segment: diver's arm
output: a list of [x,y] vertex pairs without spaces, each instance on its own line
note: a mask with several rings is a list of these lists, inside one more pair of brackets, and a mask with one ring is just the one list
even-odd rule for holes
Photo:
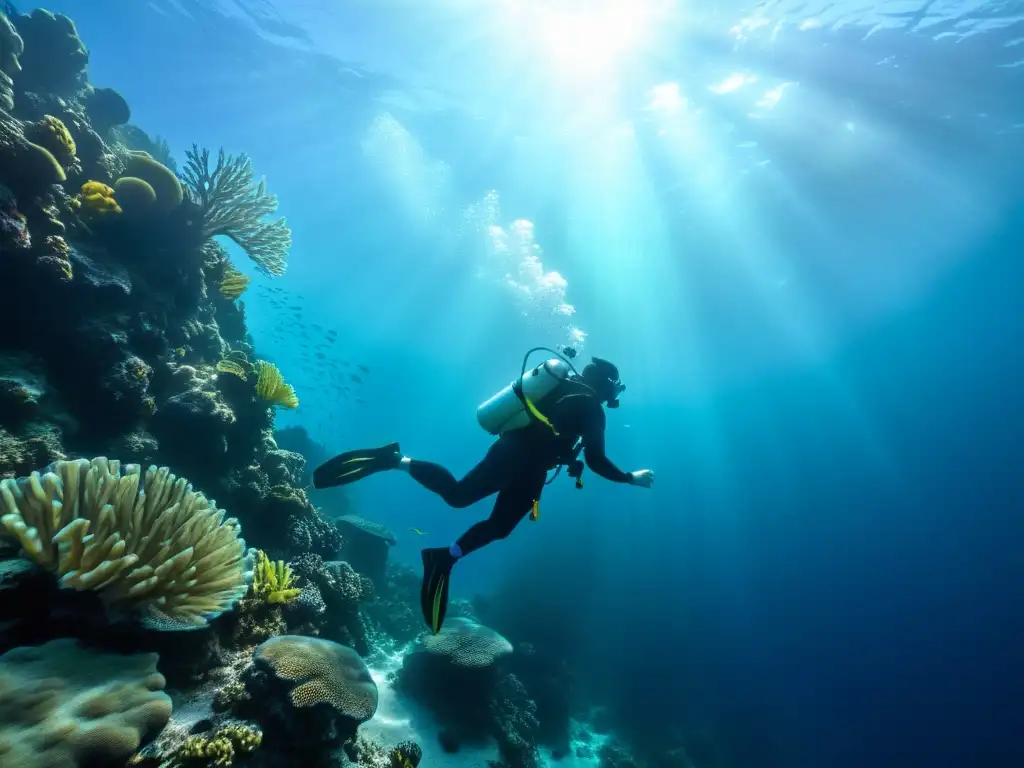
[[616,467],[606,455],[605,450],[605,415],[599,404],[597,409],[589,420],[588,430],[583,434],[584,452],[584,458],[587,465],[594,473],[613,482],[624,483],[632,483],[633,477],[631,473],[625,472]]

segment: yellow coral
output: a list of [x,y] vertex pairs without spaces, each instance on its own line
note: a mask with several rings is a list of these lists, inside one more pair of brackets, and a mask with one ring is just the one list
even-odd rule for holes
[[262,744],[262,732],[246,725],[234,724],[220,728],[211,735],[194,735],[187,737],[178,750],[178,757],[187,763],[223,768],[233,765],[236,751],[242,754],[251,754]]
[[272,363],[260,360],[255,363],[257,377],[256,392],[259,398],[267,402],[289,409],[298,408],[299,401],[293,387],[283,381],[283,377],[278,368]]
[[225,263],[223,274],[219,290],[222,297],[229,301],[233,301],[239,298],[245,291],[250,281],[247,277],[229,264]]
[[265,603],[278,604],[293,602],[299,595],[301,590],[294,587],[295,578],[289,566],[283,561],[270,561],[266,554],[260,550],[256,554],[253,584],[253,593]]
[[70,132],[64,123],[60,119],[50,115],[44,115],[41,121],[50,134],[53,140],[60,148],[61,152],[73,158],[77,155],[77,146]]
[[122,211],[114,196],[114,189],[98,181],[88,181],[82,185],[78,198],[88,212],[100,215],[111,213],[120,214]]
[[39,121],[25,125],[25,132],[26,138],[49,151],[60,164],[65,168],[75,163],[77,149],[76,144],[68,128],[60,119],[50,115],[44,115]]
[[234,749],[231,740],[218,734],[210,738],[199,735],[189,736],[183,743],[179,751],[180,756],[184,759],[192,761],[202,761],[209,765],[222,767],[232,765],[234,758]]
[[229,739],[237,750],[244,754],[250,754],[256,750],[262,743],[262,733],[258,729],[243,725],[237,724],[222,727],[218,732],[218,736]]
[[225,358],[219,361],[216,367],[219,372],[224,373],[229,373],[237,376],[246,382],[247,376],[245,369],[239,363]]

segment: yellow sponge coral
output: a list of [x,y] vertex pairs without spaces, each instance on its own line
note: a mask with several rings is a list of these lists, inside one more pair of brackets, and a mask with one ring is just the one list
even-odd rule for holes
[[26,478],[0,480],[0,534],[18,539],[28,559],[57,575],[63,588],[96,591],[110,608],[139,615],[145,627],[160,630],[198,629],[230,608],[247,593],[252,567],[238,524],[182,478],[172,475],[168,468],[151,466],[143,477],[139,465],[127,464],[122,475],[120,462],[100,457],[91,460],[58,461],[45,473],[34,472]]
[[256,556],[253,584],[254,594],[264,602],[272,604],[292,603],[300,594],[301,590],[295,587],[295,578],[291,569],[284,561],[270,561],[265,552],[258,550]]
[[293,387],[285,382],[279,370],[274,364],[267,361],[260,360],[255,363],[257,377],[256,392],[259,398],[267,402],[288,409],[298,408],[299,401]]
[[82,185],[78,198],[87,212],[99,215],[104,215],[109,213],[120,214],[122,211],[114,196],[114,189],[98,181],[88,181]]

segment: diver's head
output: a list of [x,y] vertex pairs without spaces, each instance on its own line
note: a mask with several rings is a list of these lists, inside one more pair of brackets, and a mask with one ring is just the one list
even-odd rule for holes
[[604,403],[610,408],[615,408],[619,407],[618,395],[627,388],[620,381],[618,368],[610,362],[601,358],[593,357],[591,363],[585,366],[581,374],[585,384],[595,391],[599,400]]

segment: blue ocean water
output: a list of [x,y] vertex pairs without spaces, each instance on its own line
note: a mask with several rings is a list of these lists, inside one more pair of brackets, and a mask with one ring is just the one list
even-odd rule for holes
[[[623,469],[653,468],[658,480],[651,492],[615,486],[589,475],[583,491],[562,477],[545,492],[540,519],[460,564],[454,595],[495,594],[512,622],[575,656],[595,697],[610,702],[638,737],[669,740],[676,729],[708,732],[706,764],[785,766],[1022,766],[1024,484],[1019,453],[1024,422],[1024,321],[1020,309],[1024,148],[1024,7],[1018,2],[727,2],[348,2],[244,0],[53,1],[45,7],[72,15],[90,51],[90,80],[122,91],[138,124],[166,138],[179,160],[192,142],[250,154],[295,232],[288,274],[273,281],[256,275],[245,304],[256,345],[296,386],[302,406],[277,424],[299,423],[332,451],[399,440],[408,454],[468,470],[490,443],[475,422],[474,407],[516,375],[527,347],[570,343],[618,363],[628,388],[607,429],[610,455]],[[358,510],[402,533],[396,556],[413,564],[422,545],[449,542],[488,507],[452,511],[402,476],[369,479],[350,493]],[[307,350],[327,328],[338,330],[337,356],[319,360]],[[370,369],[347,393],[334,382],[344,362]]]

